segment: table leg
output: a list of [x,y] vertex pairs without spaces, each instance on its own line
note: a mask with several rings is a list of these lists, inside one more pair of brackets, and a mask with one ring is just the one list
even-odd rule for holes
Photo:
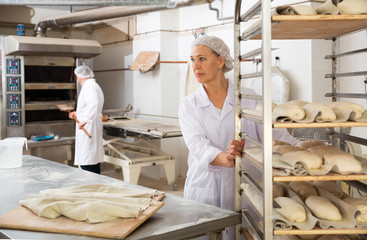
[[134,184],[137,184],[138,182],[139,177],[140,173],[141,167],[136,165],[129,165],[127,166],[123,166],[122,168],[124,181]]

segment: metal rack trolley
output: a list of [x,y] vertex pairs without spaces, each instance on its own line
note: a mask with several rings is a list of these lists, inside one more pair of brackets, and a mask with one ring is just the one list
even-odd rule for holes
[[[272,182],[307,181],[344,181],[348,184],[365,192],[367,187],[358,180],[366,180],[367,176],[362,174],[352,175],[299,176],[274,176],[272,169],[272,128],[332,128],[331,134],[334,139],[340,139],[340,148],[344,149],[344,140],[367,145],[367,140],[339,132],[341,127],[367,127],[366,123],[351,122],[339,123],[272,123],[271,80],[271,39],[325,39],[333,41],[333,54],[325,57],[332,60],[332,73],[325,76],[332,79],[332,92],[325,95],[335,101],[341,98],[366,98],[366,94],[348,94],[338,93],[338,78],[352,76],[366,75],[366,72],[346,73],[336,73],[336,63],[338,58],[346,55],[367,52],[367,49],[363,49],[336,54],[336,37],[362,29],[367,28],[367,15],[361,15],[298,16],[286,15],[271,16],[271,0],[260,0],[251,6],[245,13],[241,15],[241,8],[242,0],[237,0],[235,7],[234,30],[234,73],[236,104],[235,134],[238,141],[242,137],[263,148],[263,165],[257,167],[262,172],[263,180],[263,186],[262,190],[252,179],[250,174],[242,170],[241,158],[236,158],[236,194],[235,199],[236,211],[242,212],[243,224],[250,226],[253,235],[261,239],[272,240],[274,235],[319,234],[367,234],[367,229],[330,229],[294,230],[273,230],[272,219],[273,200],[272,195]],[[264,206],[262,219],[263,223],[262,230],[256,223],[247,209],[242,208],[242,199],[240,188],[240,184],[243,179],[255,187],[262,193]],[[241,118],[262,123],[264,132],[262,144],[241,133]],[[262,96],[242,95],[240,91],[241,85],[241,80],[254,77],[262,77],[263,92]],[[243,113],[240,103],[242,98],[261,100],[263,104],[262,118]],[[262,63],[262,72],[241,74],[240,60],[253,57],[261,55]],[[241,42],[250,39],[261,39],[262,44],[261,48],[241,55]],[[261,13],[261,24],[256,24],[241,33],[241,22],[247,22],[259,13]],[[241,226],[237,224],[237,239],[241,239]],[[244,157],[246,161],[250,161],[245,152]]]

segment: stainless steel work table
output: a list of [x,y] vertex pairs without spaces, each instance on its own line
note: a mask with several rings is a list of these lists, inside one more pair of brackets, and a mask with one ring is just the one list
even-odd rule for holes
[[[23,167],[10,169],[0,169],[0,181],[1,185],[0,200],[0,215],[17,207],[19,200],[24,199],[31,193],[37,193],[43,189],[66,187],[97,183],[120,187],[129,186],[142,187],[105,176],[84,171],[80,169],[28,155],[23,156]],[[166,204],[126,238],[127,240],[140,239],[167,239],[171,240],[188,238],[208,232],[215,232],[229,226],[233,226],[241,222],[241,215],[235,212],[226,210],[179,197],[168,193],[162,200]],[[61,234],[20,230],[0,229],[0,238],[10,237],[16,239],[50,239],[54,240],[61,239],[102,239],[100,238],[65,234]]]

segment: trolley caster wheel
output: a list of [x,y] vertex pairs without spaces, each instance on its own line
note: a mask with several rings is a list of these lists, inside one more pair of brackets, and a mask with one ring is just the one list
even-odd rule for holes
[[177,191],[179,188],[179,184],[175,182],[175,183],[172,184],[171,187],[174,191]]

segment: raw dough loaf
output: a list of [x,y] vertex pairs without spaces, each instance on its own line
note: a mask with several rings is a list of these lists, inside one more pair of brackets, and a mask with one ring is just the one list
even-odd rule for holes
[[313,184],[314,186],[319,187],[327,191],[336,197],[340,199],[344,196],[344,192],[342,190],[338,185],[333,182],[329,181],[317,181],[313,182]]
[[158,191],[149,189],[123,188],[119,188],[96,184],[76,187],[41,190],[39,194],[31,194],[24,200],[20,200],[19,203],[33,211],[36,215],[49,218],[55,218],[62,215],[75,220],[93,223],[103,222],[119,218],[128,218],[137,217],[141,212],[151,205],[152,198]]
[[276,209],[281,215],[289,220],[289,221],[294,222],[305,222],[307,218],[306,212],[304,207],[299,203],[291,198],[285,197],[279,197],[274,199],[276,203],[281,207]]
[[281,197],[285,195],[284,188],[278,183],[274,182],[273,185],[273,199],[278,198],[276,197]]
[[342,151],[338,148],[339,147],[328,145],[323,145],[325,146],[320,146],[309,148],[307,150],[317,155],[322,158],[323,158],[325,154],[336,153],[346,153]]
[[359,173],[362,171],[362,166],[361,162],[354,158],[354,156],[350,154],[344,152],[341,152],[337,153],[332,153],[324,154],[324,164],[327,165],[333,165],[333,167],[330,171],[342,174]]
[[297,13],[299,13],[301,15],[317,15],[317,13],[315,9],[310,6],[304,5],[295,5],[297,6],[293,6],[293,7]]
[[272,143],[273,147],[279,145],[287,145],[291,146],[292,145],[288,143],[280,140],[273,140]]
[[356,219],[357,222],[362,223],[366,223],[367,221],[367,200],[363,199],[356,198],[350,197],[346,197],[348,198],[342,199],[346,202],[356,207],[361,213]]
[[296,144],[295,146],[301,148],[302,150],[306,150],[313,147],[319,146],[323,146],[325,145],[322,141],[316,140],[305,140],[307,141],[302,141]]
[[273,113],[273,115],[278,116],[288,117],[295,121],[297,121],[301,120],[305,118],[305,112],[302,106],[308,103],[304,101],[300,101],[294,100],[296,101],[292,101],[285,103],[281,104],[274,108]]
[[332,102],[327,104],[335,111],[333,112],[344,111],[350,111],[355,112],[355,120],[357,120],[361,118],[364,111],[363,106],[359,104],[348,102],[343,102],[340,101],[336,102]]
[[318,192],[314,186],[311,183],[307,182],[303,182],[293,181],[295,182],[290,182],[289,186],[301,199],[304,202],[308,197],[313,196],[319,196]]
[[311,113],[318,113],[315,119],[312,119],[317,122],[333,121],[337,119],[336,115],[331,107],[325,104],[320,103],[316,102],[312,102],[314,103],[309,103],[304,105],[303,108],[308,115],[314,115]]
[[313,214],[315,216],[321,219],[329,220],[334,221],[338,221],[342,220],[342,217],[339,210],[332,202],[325,198],[320,196],[309,196],[311,197],[307,198],[305,202],[307,207],[308,207]]
[[345,0],[338,4],[338,7],[342,15],[351,15],[366,14],[367,12],[367,0]]
[[281,155],[282,155],[288,152],[302,151],[303,150],[298,147],[293,146],[289,145],[277,145],[273,147],[273,151],[279,153]]
[[322,164],[322,158],[311,152],[307,151],[299,151],[295,152],[288,152],[281,156],[281,158],[287,162],[288,160],[293,162],[295,160],[298,162],[302,163],[303,167],[304,167],[309,170],[312,169],[320,169],[320,168]]

